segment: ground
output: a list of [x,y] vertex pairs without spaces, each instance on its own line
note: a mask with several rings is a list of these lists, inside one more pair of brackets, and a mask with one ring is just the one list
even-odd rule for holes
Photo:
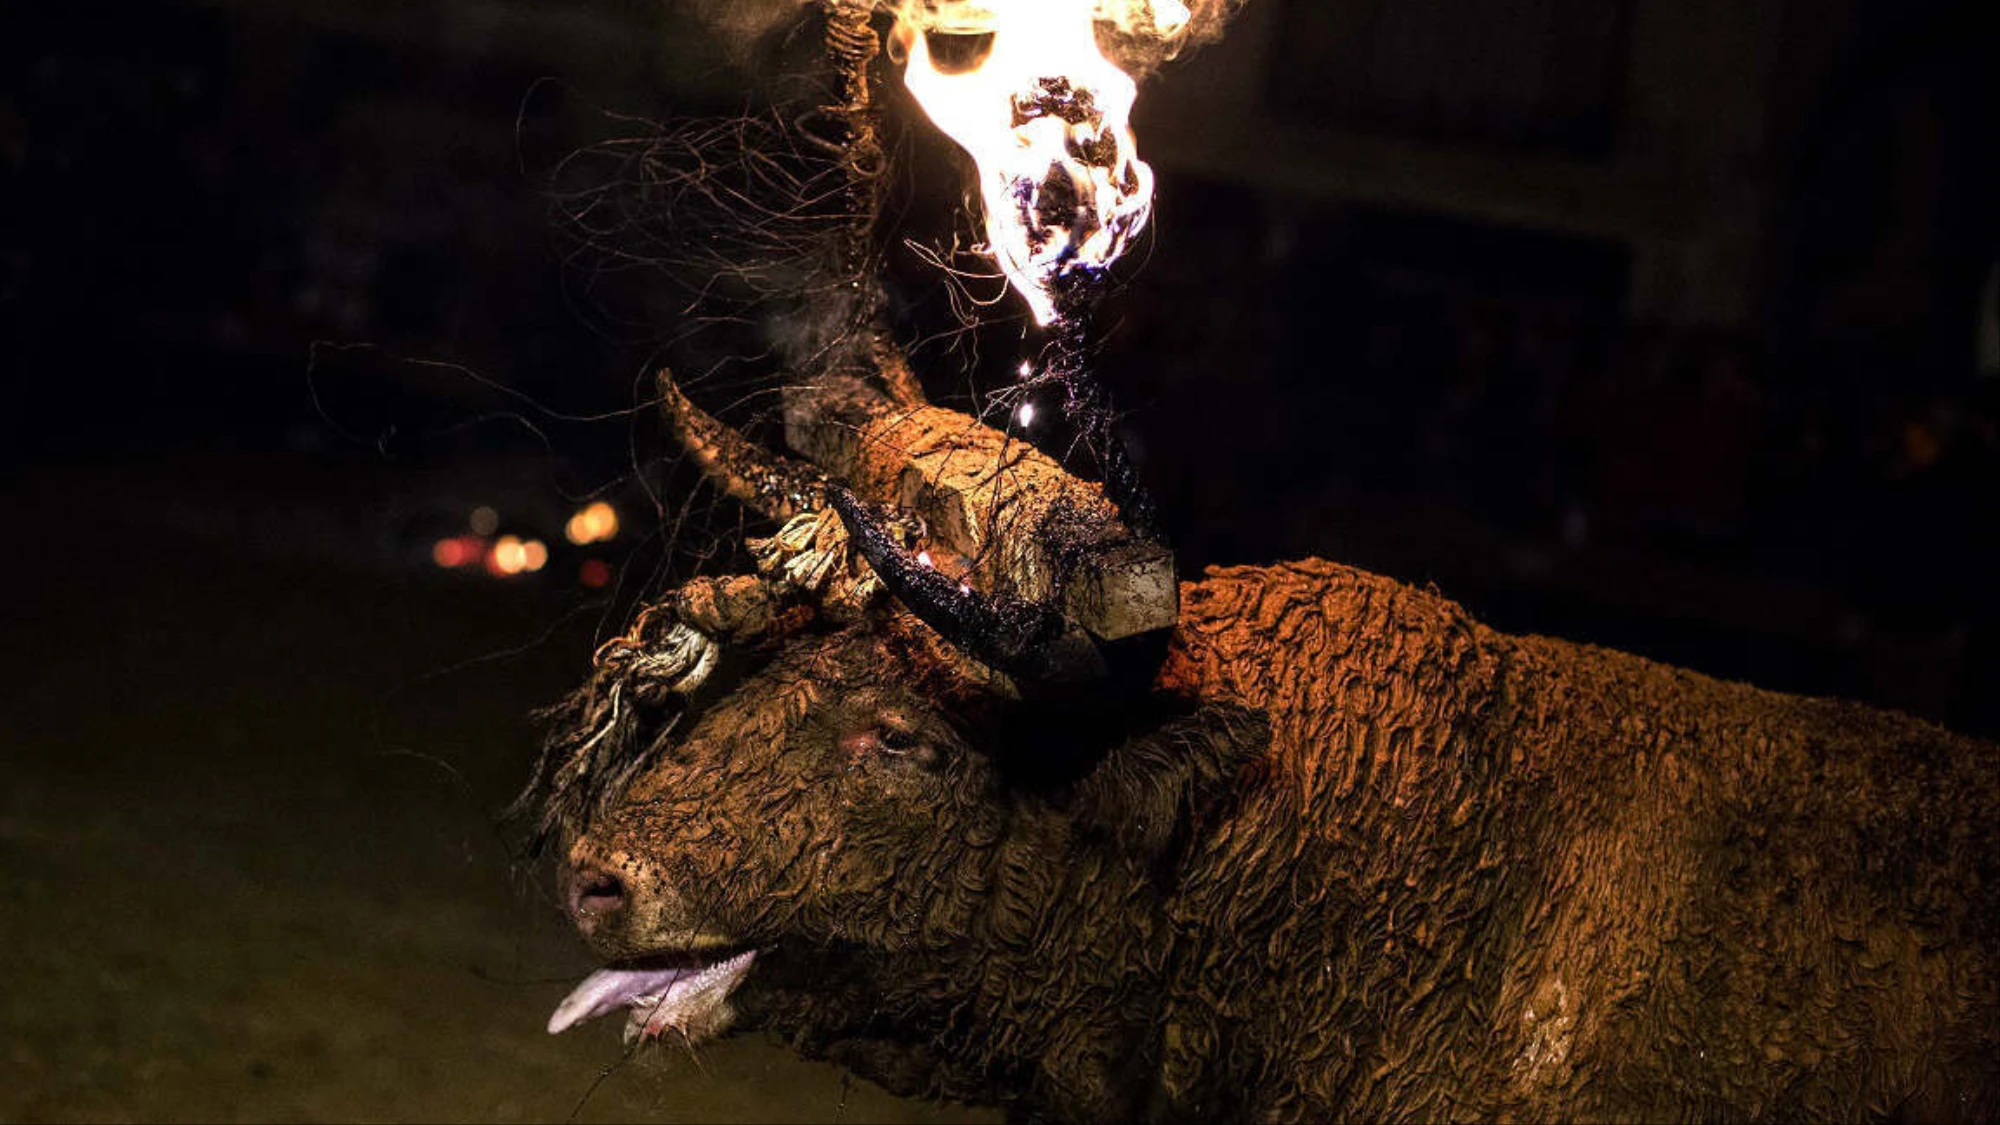
[[0,673],[0,1120],[404,1120],[913,1121],[985,1119],[958,1108],[897,1099],[756,1037],[626,1065],[613,1019],[552,1039],[541,1026],[555,1003],[592,965],[541,885],[515,872],[489,816],[523,774],[531,737],[522,714],[581,675],[592,621],[577,616],[548,634],[548,599],[491,583],[438,584],[430,575],[339,563],[337,519],[281,550],[247,551],[260,519],[284,520],[317,503],[343,511],[376,495],[327,471],[232,462],[170,467],[153,464],[34,471],[9,484],[8,611]]

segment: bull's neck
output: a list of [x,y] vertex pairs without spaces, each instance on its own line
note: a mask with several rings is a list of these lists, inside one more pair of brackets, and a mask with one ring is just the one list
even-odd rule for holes
[[995,850],[991,905],[951,971],[960,984],[967,1018],[962,1026],[967,1051],[984,1057],[984,1070],[1000,1089],[1031,1090],[1038,1103],[1054,1104],[1063,1119],[1130,1120],[1142,1107],[1131,1099],[1141,1093],[1123,1088],[1151,1053],[1152,1014],[1164,992],[1169,940],[1164,894],[1143,868],[1097,840],[1083,838],[1068,818],[1048,809],[1032,808],[1019,813],[1014,832]]

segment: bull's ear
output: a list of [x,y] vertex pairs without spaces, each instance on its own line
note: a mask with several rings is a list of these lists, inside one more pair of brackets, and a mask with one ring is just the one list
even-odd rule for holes
[[1180,855],[1203,826],[1224,814],[1271,744],[1268,725],[1260,714],[1240,709],[1208,706],[1166,721],[1115,746],[1074,788],[1067,809],[1080,833],[1109,841],[1163,875],[1177,867]]

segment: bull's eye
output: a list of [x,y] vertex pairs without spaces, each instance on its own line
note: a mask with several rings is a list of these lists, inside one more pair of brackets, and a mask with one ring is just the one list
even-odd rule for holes
[[904,713],[894,710],[884,710],[877,717],[876,735],[884,753],[905,759],[927,769],[936,767],[942,759],[933,740],[915,727]]
[[936,767],[941,758],[931,740],[899,713],[885,711],[874,715],[872,723],[840,738],[839,743],[850,763],[857,765],[867,760],[905,763],[927,769]]
[[940,740],[948,745],[950,737],[919,718],[921,713],[897,700],[862,696],[826,716],[833,725],[834,741],[849,769],[869,764],[900,769],[914,768],[934,772],[946,759]]

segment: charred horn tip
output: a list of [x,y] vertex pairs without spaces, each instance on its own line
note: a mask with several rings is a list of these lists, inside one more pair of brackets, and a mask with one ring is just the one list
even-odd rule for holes
[[991,667],[1028,682],[1069,683],[1096,680],[1105,676],[1106,666],[1094,643],[1057,608],[1054,600],[1035,602],[1007,595],[984,595],[923,564],[885,527],[885,522],[845,488],[829,483],[826,494],[855,547],[887,588],[907,609],[956,648]]

